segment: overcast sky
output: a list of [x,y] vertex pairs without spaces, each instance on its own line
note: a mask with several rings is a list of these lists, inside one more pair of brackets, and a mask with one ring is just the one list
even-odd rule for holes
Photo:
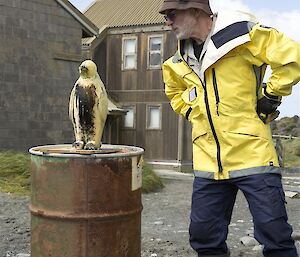
[[[237,9],[247,11],[253,13],[264,25],[273,27],[285,33],[286,35],[300,43],[300,27],[299,23],[300,17],[300,0],[226,0],[210,0],[213,11],[216,11],[226,9]],[[300,82],[294,88],[291,96],[285,97],[283,98],[283,102],[279,109],[281,113],[279,117],[300,115]],[[88,8],[95,0],[68,0],[82,12]],[[267,75],[265,79],[267,81]]]

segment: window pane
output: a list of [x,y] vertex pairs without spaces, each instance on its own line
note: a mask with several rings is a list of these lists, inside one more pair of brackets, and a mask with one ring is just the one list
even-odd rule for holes
[[136,39],[125,39],[124,42],[124,54],[133,53],[137,52],[136,51]]
[[152,37],[154,38],[150,38],[150,51],[155,50],[159,50],[159,51],[161,50],[162,38],[160,37]]
[[159,66],[161,63],[161,54],[159,53],[152,53],[154,54],[150,54],[150,66]]
[[130,128],[134,128],[134,109],[132,107],[131,107],[124,108],[127,110],[127,112],[124,117],[124,127]]
[[150,108],[149,106],[149,114],[148,125],[148,129],[160,129],[160,107],[151,106]]
[[132,69],[136,67],[136,59],[134,55],[127,55],[129,56],[125,56],[124,63],[124,68],[128,69]]
[[162,47],[162,37],[160,36],[151,36],[153,37],[149,37],[148,64],[149,67],[157,68],[161,67]]

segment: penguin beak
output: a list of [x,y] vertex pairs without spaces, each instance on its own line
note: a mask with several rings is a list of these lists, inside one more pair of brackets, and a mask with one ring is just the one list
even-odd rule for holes
[[88,70],[89,69],[85,66],[80,66],[80,71],[83,72],[87,72]]

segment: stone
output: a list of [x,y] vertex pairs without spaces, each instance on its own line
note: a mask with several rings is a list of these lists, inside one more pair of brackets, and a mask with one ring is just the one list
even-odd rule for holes
[[295,240],[300,240],[300,232],[294,231],[292,234],[292,238]]
[[162,221],[156,221],[155,220],[154,225],[164,225],[164,222]]
[[285,191],[285,196],[291,198],[298,198],[299,196],[299,192],[289,191]]
[[17,257],[30,257],[30,254],[20,253],[15,256]]
[[246,235],[252,237],[253,237],[254,233],[254,231],[252,230],[246,230]]
[[263,247],[262,245],[257,245],[253,247],[252,250],[255,251],[262,251]]
[[256,239],[254,238],[249,236],[245,236],[241,238],[240,237],[240,241],[243,245],[248,246],[256,246],[260,244],[256,241]]
[[12,252],[8,251],[7,250],[5,257],[13,257],[14,254]]
[[189,231],[185,230],[178,230],[177,233],[187,233],[188,235]]

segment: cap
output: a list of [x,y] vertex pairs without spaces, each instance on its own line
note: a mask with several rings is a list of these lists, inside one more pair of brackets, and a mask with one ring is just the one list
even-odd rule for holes
[[210,15],[212,15],[213,14],[210,7],[209,0],[164,0],[164,1],[160,10],[159,9],[159,13],[163,14],[168,10],[174,9],[179,10],[185,10],[190,8],[194,8],[203,10],[206,13]]

